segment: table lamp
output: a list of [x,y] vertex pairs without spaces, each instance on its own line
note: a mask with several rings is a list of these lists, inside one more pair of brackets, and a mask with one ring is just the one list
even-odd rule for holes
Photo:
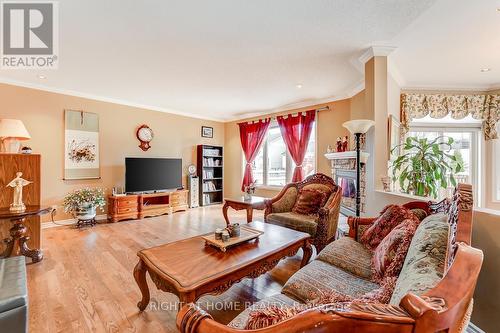
[[347,128],[351,134],[355,134],[356,144],[356,198],[356,216],[359,217],[360,215],[361,202],[360,181],[361,170],[360,151],[360,136],[368,131],[376,123],[372,120],[361,119],[357,120],[353,120],[343,123],[343,127]]
[[0,119],[0,140],[3,147],[3,152],[14,153],[19,153],[21,144],[20,143],[21,140],[27,140],[31,138],[31,137],[26,128],[21,120],[13,119]]

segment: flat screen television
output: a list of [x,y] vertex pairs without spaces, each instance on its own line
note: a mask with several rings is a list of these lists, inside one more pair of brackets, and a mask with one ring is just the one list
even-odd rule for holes
[[127,193],[142,192],[148,192],[169,190],[181,188],[182,186],[182,159],[172,158],[137,158],[127,157],[125,160],[125,189]]

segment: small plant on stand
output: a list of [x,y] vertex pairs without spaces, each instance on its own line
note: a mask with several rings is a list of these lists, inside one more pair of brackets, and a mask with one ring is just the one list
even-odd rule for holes
[[65,212],[70,213],[78,220],[77,227],[87,224],[94,225],[96,224],[95,218],[97,213],[96,211],[98,207],[102,212],[106,202],[104,193],[104,189],[98,188],[84,188],[82,189],[78,189],[66,195],[63,204]]

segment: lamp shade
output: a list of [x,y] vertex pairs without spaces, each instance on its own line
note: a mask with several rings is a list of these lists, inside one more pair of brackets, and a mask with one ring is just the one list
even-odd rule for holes
[[367,132],[371,127],[375,125],[375,122],[372,120],[362,119],[358,119],[360,120],[351,120],[344,123],[343,122],[343,127],[347,128],[350,132],[352,134],[360,133],[362,134]]
[[29,140],[31,137],[29,133],[21,120],[13,119],[0,119],[0,138],[5,139]]

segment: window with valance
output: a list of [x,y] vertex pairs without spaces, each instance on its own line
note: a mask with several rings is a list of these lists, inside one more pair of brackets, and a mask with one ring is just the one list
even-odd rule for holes
[[410,128],[410,124],[412,120],[422,118],[428,115],[432,118],[439,119],[449,115],[454,119],[462,119],[470,115],[474,119],[482,121],[482,128],[485,140],[498,139],[498,134],[496,128],[497,123],[500,121],[500,94],[475,94],[469,95],[447,94],[402,93],[401,96],[401,121],[402,135],[406,134]]

